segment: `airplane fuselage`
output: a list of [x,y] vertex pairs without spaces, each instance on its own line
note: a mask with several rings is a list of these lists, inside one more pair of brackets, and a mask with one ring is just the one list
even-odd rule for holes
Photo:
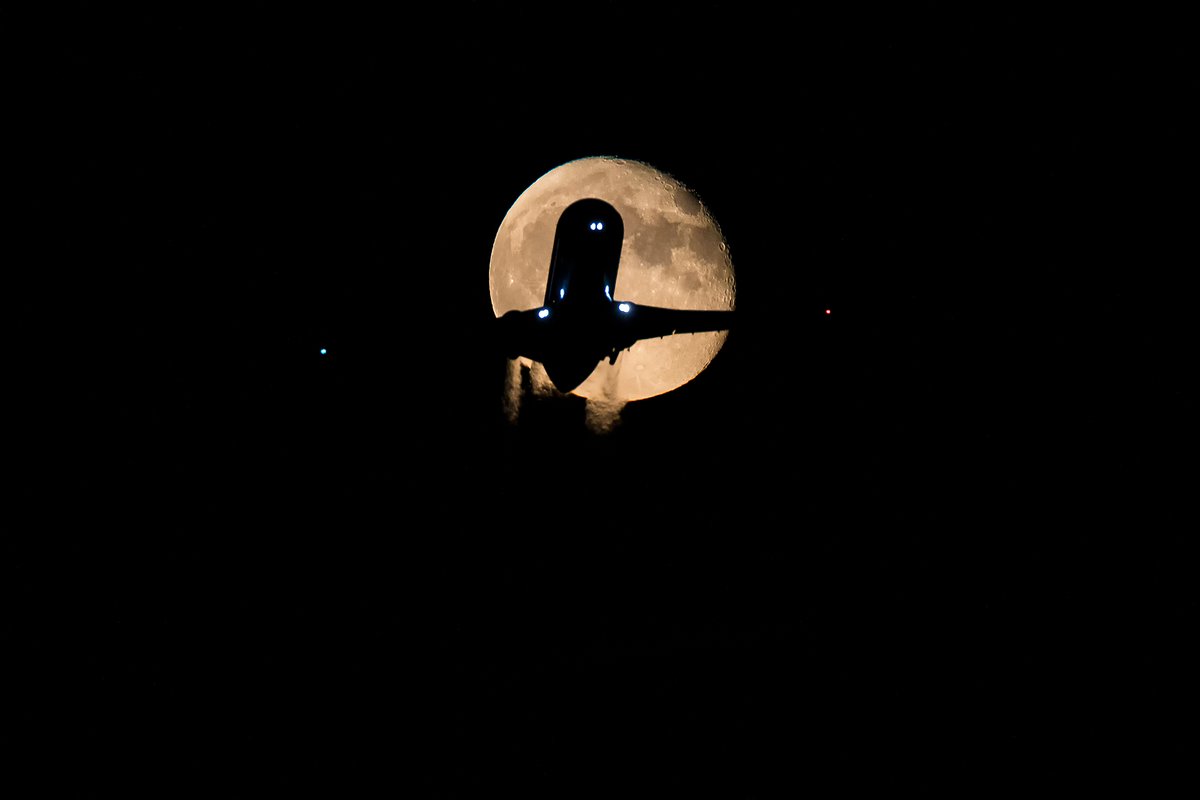
[[616,283],[624,232],[623,222],[618,212],[606,202],[595,199],[585,199],[572,204],[561,214],[556,231],[543,306],[552,309],[561,305],[564,311],[587,308],[608,309],[613,302],[612,290]]

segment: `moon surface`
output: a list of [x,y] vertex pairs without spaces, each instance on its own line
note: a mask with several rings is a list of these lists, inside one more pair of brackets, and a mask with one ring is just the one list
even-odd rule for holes
[[[495,238],[490,259],[490,294],[495,315],[537,307],[543,302],[556,225],[563,210],[578,199],[597,198],[613,205],[623,218],[625,229],[614,299],[655,306],[691,310],[733,310],[735,303],[735,278],[728,245],[714,219],[696,195],[676,179],[642,162],[608,157],[590,157],[568,162],[544,174],[519,196],[502,221]],[[657,396],[688,383],[707,367],[727,339],[727,331],[675,335],[638,342],[619,355],[614,366],[604,360],[572,394],[600,402],[622,403]],[[536,366],[524,358],[525,366]]]

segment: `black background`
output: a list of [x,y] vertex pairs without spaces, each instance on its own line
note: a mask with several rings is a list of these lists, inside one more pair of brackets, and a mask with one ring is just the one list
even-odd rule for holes
[[[1170,781],[1194,740],[1177,729],[1191,712],[1183,656],[1196,613],[1174,498],[1183,489],[1184,329],[1173,240],[1184,58],[1168,20],[960,14],[939,4],[893,12],[797,13],[721,4],[594,4],[550,12],[471,5],[390,15],[266,6],[120,14],[88,4],[60,14],[29,71],[37,274],[53,312],[31,334],[56,342],[49,425],[39,434],[50,491],[27,534],[9,539],[12,637],[25,671],[9,741],[33,748],[45,778],[101,792],[242,796],[362,788],[421,796],[635,794],[712,789],[729,798],[878,788],[967,791]],[[696,190],[724,229],[737,267],[739,326],[708,371],[676,393],[630,405],[613,435],[588,433],[580,400],[528,401],[515,428],[500,413],[502,366],[489,347],[487,269],[492,238],[511,202],[547,169],[590,154],[650,162]]]

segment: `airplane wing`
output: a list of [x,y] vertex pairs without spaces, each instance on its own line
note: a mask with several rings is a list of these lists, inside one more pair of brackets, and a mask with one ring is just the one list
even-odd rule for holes
[[524,356],[540,361],[545,360],[547,343],[544,334],[545,325],[545,316],[539,316],[539,308],[522,311],[510,311],[496,319],[497,333],[496,342],[507,357],[512,358]]
[[672,335],[727,330],[732,327],[734,316],[732,311],[702,311],[671,309],[625,302],[612,303],[611,313],[593,321],[595,326],[582,331],[578,328],[556,326],[555,314],[543,308],[507,312],[497,320],[496,342],[509,358],[523,356],[545,363],[550,360],[562,360],[564,356],[582,362],[591,359],[591,365],[606,357],[614,361],[619,352],[630,348],[639,340],[665,337]]
[[725,330],[732,328],[735,315],[733,311],[689,310],[671,309],[631,303],[621,303],[616,306],[616,328],[628,342],[620,349],[625,349],[638,340],[664,337],[670,335]]

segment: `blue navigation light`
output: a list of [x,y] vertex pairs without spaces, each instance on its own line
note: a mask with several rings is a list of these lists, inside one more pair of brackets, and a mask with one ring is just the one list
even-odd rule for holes
[[548,317],[550,312],[548,308],[543,308],[538,311],[537,315],[540,319],[544,319]]
[[631,310],[631,306],[628,302],[623,302],[618,305],[619,310],[624,313],[629,313]]

